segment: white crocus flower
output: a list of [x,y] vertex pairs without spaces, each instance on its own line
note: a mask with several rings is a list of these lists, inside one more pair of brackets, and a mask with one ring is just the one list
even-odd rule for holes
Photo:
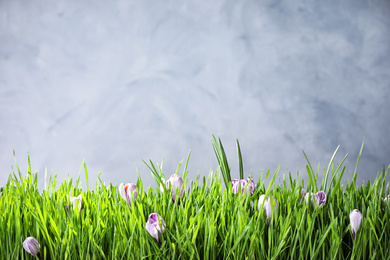
[[82,208],[82,196],[80,193],[80,195],[76,197],[73,197],[69,198],[68,196],[71,205],[73,206],[73,210],[75,210],[76,207],[78,207],[79,211],[80,212]]
[[23,244],[23,248],[29,253],[33,256],[38,257],[38,259],[42,259],[40,257],[40,245],[37,240],[33,237],[28,237],[24,240]]
[[351,229],[353,237],[353,239],[354,241],[356,237],[360,227],[362,219],[363,219],[363,215],[362,214],[359,210],[355,209],[351,211],[349,215],[350,219],[350,221]]
[[[275,197],[270,198],[268,195],[266,199],[264,194],[259,197],[258,206],[258,208],[260,211],[262,206],[267,219],[269,221],[271,220],[273,215],[278,209],[278,202]],[[272,210],[272,208],[272,204],[273,202],[274,206]],[[272,203],[271,202],[271,201],[272,198]]]

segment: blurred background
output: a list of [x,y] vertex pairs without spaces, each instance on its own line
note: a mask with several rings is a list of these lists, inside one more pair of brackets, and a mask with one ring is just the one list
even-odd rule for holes
[[[261,171],[274,173],[280,163],[280,177],[290,171],[295,177],[298,168],[301,178],[307,179],[303,149],[315,169],[319,166],[321,176],[337,146],[341,145],[335,160],[339,162],[348,153],[346,168],[351,178],[363,139],[365,143],[358,170],[358,184],[374,179],[383,166],[390,163],[390,4],[387,0],[321,1],[266,1],[244,0],[186,1],[120,0],[48,1],[1,0],[0,5],[0,186],[5,184],[16,160],[23,174],[27,173],[27,155],[31,158],[33,172],[38,171],[40,187],[43,187],[45,172],[58,174],[58,181],[78,176],[83,160],[87,164],[91,187],[95,184],[99,172],[104,183],[136,182],[137,169],[146,186],[156,187],[149,171],[141,160],[163,163],[163,171],[167,177],[174,173],[179,162],[183,160],[181,171],[190,150],[189,179],[195,179],[196,174],[203,176],[218,168],[212,145],[212,134],[222,139],[235,178],[239,177],[236,147],[236,138],[240,142],[246,176],[251,172],[257,181]],[[86,189],[83,169],[80,179]]]

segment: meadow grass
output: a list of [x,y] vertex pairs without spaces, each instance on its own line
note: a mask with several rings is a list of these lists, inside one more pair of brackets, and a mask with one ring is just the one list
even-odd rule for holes
[[[185,191],[179,203],[172,200],[171,193],[158,188],[144,187],[140,177],[130,181],[137,185],[138,198],[132,197],[131,205],[121,197],[117,186],[103,184],[99,177],[94,190],[89,189],[87,167],[83,164],[87,183],[87,190],[81,190],[79,176],[75,181],[71,178],[57,185],[56,175],[52,175],[42,192],[39,191],[37,173],[32,173],[29,158],[27,173],[24,177],[16,163],[17,172],[10,174],[7,182],[0,192],[0,259],[34,259],[23,249],[22,242],[29,236],[35,237],[40,244],[41,259],[390,259],[389,245],[390,241],[390,206],[383,199],[389,192],[389,187],[385,182],[390,166],[382,169],[374,181],[360,186],[356,185],[356,168],[351,181],[343,186],[340,181],[346,170],[342,163],[336,164],[333,156],[319,181],[319,171],[315,172],[306,156],[309,183],[305,186],[298,173],[293,179],[292,173],[283,174],[282,180],[276,183],[279,168],[272,174],[268,171],[259,175],[252,174],[256,184],[253,196],[248,192],[234,194],[231,187],[230,168],[221,141],[214,138],[213,145],[220,167],[206,177],[197,175],[196,180],[188,180],[188,157],[181,175],[179,165],[175,174],[183,176]],[[167,222],[159,244],[146,230],[145,226],[150,213],[158,213]],[[258,210],[258,199],[261,194],[273,196],[278,202],[278,210],[273,210],[273,219],[267,219],[262,210]],[[327,196],[325,205],[317,206],[305,202],[301,194],[302,189],[313,192],[324,191]],[[354,209],[358,209],[364,215],[356,240],[352,238],[349,213]],[[149,161],[147,165],[158,184],[165,184],[160,180],[163,176],[161,167]],[[68,198],[82,194],[82,209],[73,210]],[[237,141],[239,161],[240,178],[244,180],[241,152]],[[270,184],[265,186],[266,179]]]

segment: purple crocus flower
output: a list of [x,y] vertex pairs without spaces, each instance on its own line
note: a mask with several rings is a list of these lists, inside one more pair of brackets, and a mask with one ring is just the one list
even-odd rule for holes
[[301,189],[301,197],[300,196],[299,201],[300,204],[302,198],[301,198],[302,197],[305,198],[306,194],[307,194],[305,189]]
[[318,191],[315,195],[316,201],[318,206],[319,205],[325,204],[326,200],[326,193],[323,191]]
[[38,257],[39,260],[40,258],[40,245],[37,240],[33,237],[28,237],[24,240],[23,244],[23,248],[29,253],[33,256]]
[[264,211],[264,212],[268,221],[272,219],[273,213],[275,213],[276,210],[278,210],[278,202],[275,197],[272,197],[272,202],[274,203],[274,207],[272,211],[272,206],[270,196],[269,197],[268,195],[266,199],[264,194],[259,197],[258,205],[258,209],[261,210],[262,206]]
[[255,187],[255,185],[254,181],[252,177],[248,177],[248,180],[241,179],[237,179],[231,180],[231,183],[234,195],[235,194],[237,194],[239,190],[239,186],[241,186],[241,193],[243,193],[246,191],[250,191],[251,195],[253,195]]
[[[177,197],[179,197],[178,199],[178,203],[180,203],[180,197],[182,197],[184,193],[185,188],[183,184],[184,184],[184,182],[181,176],[179,176],[174,174],[166,181],[162,178],[163,183],[165,183],[166,187],[166,188],[169,192],[169,188],[171,185],[171,190],[172,198],[173,202],[175,202]],[[164,192],[164,188],[160,183],[160,188],[161,192]],[[177,195],[176,193],[178,189],[179,193]]]
[[[169,189],[169,183],[170,183],[172,191],[172,198],[175,202],[177,196],[182,197],[184,193],[184,188],[183,184],[184,182],[181,176],[180,176],[173,174],[171,176],[166,183],[167,189]],[[175,194],[178,190],[179,194]]]
[[[122,182],[118,187],[120,195],[131,207],[131,196],[134,196],[132,197],[137,198],[137,189],[136,185],[132,183],[127,183],[125,186]],[[135,201],[134,202],[135,204]]]
[[310,192],[308,193],[306,193],[305,198],[306,203],[308,202],[309,198],[310,196],[311,198],[314,207],[315,206],[319,206],[325,204],[326,200],[326,193],[322,191],[320,191],[315,194]]
[[350,218],[351,230],[353,236],[353,240],[355,240],[356,237],[359,229],[360,227],[361,222],[363,218],[363,216],[361,212],[357,209],[355,209],[351,211],[349,215]]
[[158,243],[160,243],[160,235],[162,235],[164,233],[166,225],[165,221],[162,218],[158,213],[153,213],[149,215],[148,220],[145,226],[146,229],[149,234],[154,238],[155,238]]
[[241,186],[241,193],[244,193],[245,192],[246,184],[247,186],[247,181],[245,180],[240,179],[236,179],[231,181],[233,192],[235,194],[239,193],[239,186]]
[[79,211],[80,212],[81,212],[82,204],[82,195],[80,194],[79,196],[75,197],[73,197],[69,198],[70,204],[73,206],[73,210],[75,210],[76,206],[78,207]]
[[251,195],[255,194],[254,193],[255,187],[255,183],[252,177],[248,177],[247,181],[248,185],[248,186],[250,189]]

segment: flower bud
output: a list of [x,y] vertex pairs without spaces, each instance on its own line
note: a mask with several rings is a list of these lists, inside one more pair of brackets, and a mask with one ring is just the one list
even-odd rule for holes
[[163,193],[165,190],[163,185],[164,183],[167,191],[168,189],[169,191],[169,182],[168,182],[163,178],[161,178],[161,180],[163,184],[161,184],[160,182],[160,191]]
[[351,230],[353,237],[353,239],[354,241],[359,230],[361,222],[363,218],[363,216],[361,212],[359,210],[355,209],[351,211],[349,215],[350,219]]
[[255,187],[255,184],[252,177],[248,177],[248,179],[247,180],[241,179],[237,179],[231,180],[231,183],[234,195],[235,194],[237,194],[239,190],[239,186],[241,186],[241,193],[244,193],[245,191],[249,191],[251,195],[253,195]]
[[239,192],[239,187],[241,187],[241,193],[244,193],[245,191],[245,187],[246,189],[247,182],[246,180],[236,179],[231,181],[233,192],[234,194],[238,194]]
[[248,177],[247,182],[248,183],[248,187],[250,190],[251,195],[255,194],[254,193],[255,187],[255,183],[252,177]]
[[73,207],[73,209],[74,211],[77,205],[78,208],[80,213],[82,206],[82,196],[80,193],[80,195],[76,197],[72,197],[69,199],[70,203]]
[[37,240],[33,237],[27,237],[23,243],[23,248],[29,253],[33,256],[40,258],[40,245]]
[[124,186],[122,182],[119,186],[119,192],[121,197],[131,206],[131,196],[134,196],[132,197],[137,198],[137,189],[136,185],[131,183],[128,183],[125,185]]
[[306,193],[305,198],[306,203],[308,203],[309,197],[311,197],[311,200],[314,207],[319,206],[325,204],[326,200],[326,193],[322,191],[320,191],[315,194],[310,192]]
[[[169,182],[171,186],[171,188],[172,200],[175,201],[177,196],[178,195],[179,198],[183,196],[184,192],[184,188],[183,183],[184,183],[182,177],[178,176],[173,174],[166,183],[166,186],[168,190],[169,188]],[[176,193],[178,189],[179,194]]]
[[318,191],[315,195],[315,197],[317,205],[320,205],[325,204],[326,200],[326,193],[323,191]]
[[158,213],[153,213],[149,215],[148,220],[145,226],[145,227],[147,231],[152,237],[156,239],[157,242],[160,242],[160,235],[162,235],[164,233],[166,225],[165,221],[162,218]]
[[278,210],[278,201],[275,199],[277,198],[272,197],[272,201],[274,204],[273,210],[272,211],[272,206],[270,196],[266,196],[268,197],[266,199],[264,194],[259,197],[258,206],[258,208],[260,211],[263,204],[263,209],[266,216],[267,220],[271,220],[274,212]]

